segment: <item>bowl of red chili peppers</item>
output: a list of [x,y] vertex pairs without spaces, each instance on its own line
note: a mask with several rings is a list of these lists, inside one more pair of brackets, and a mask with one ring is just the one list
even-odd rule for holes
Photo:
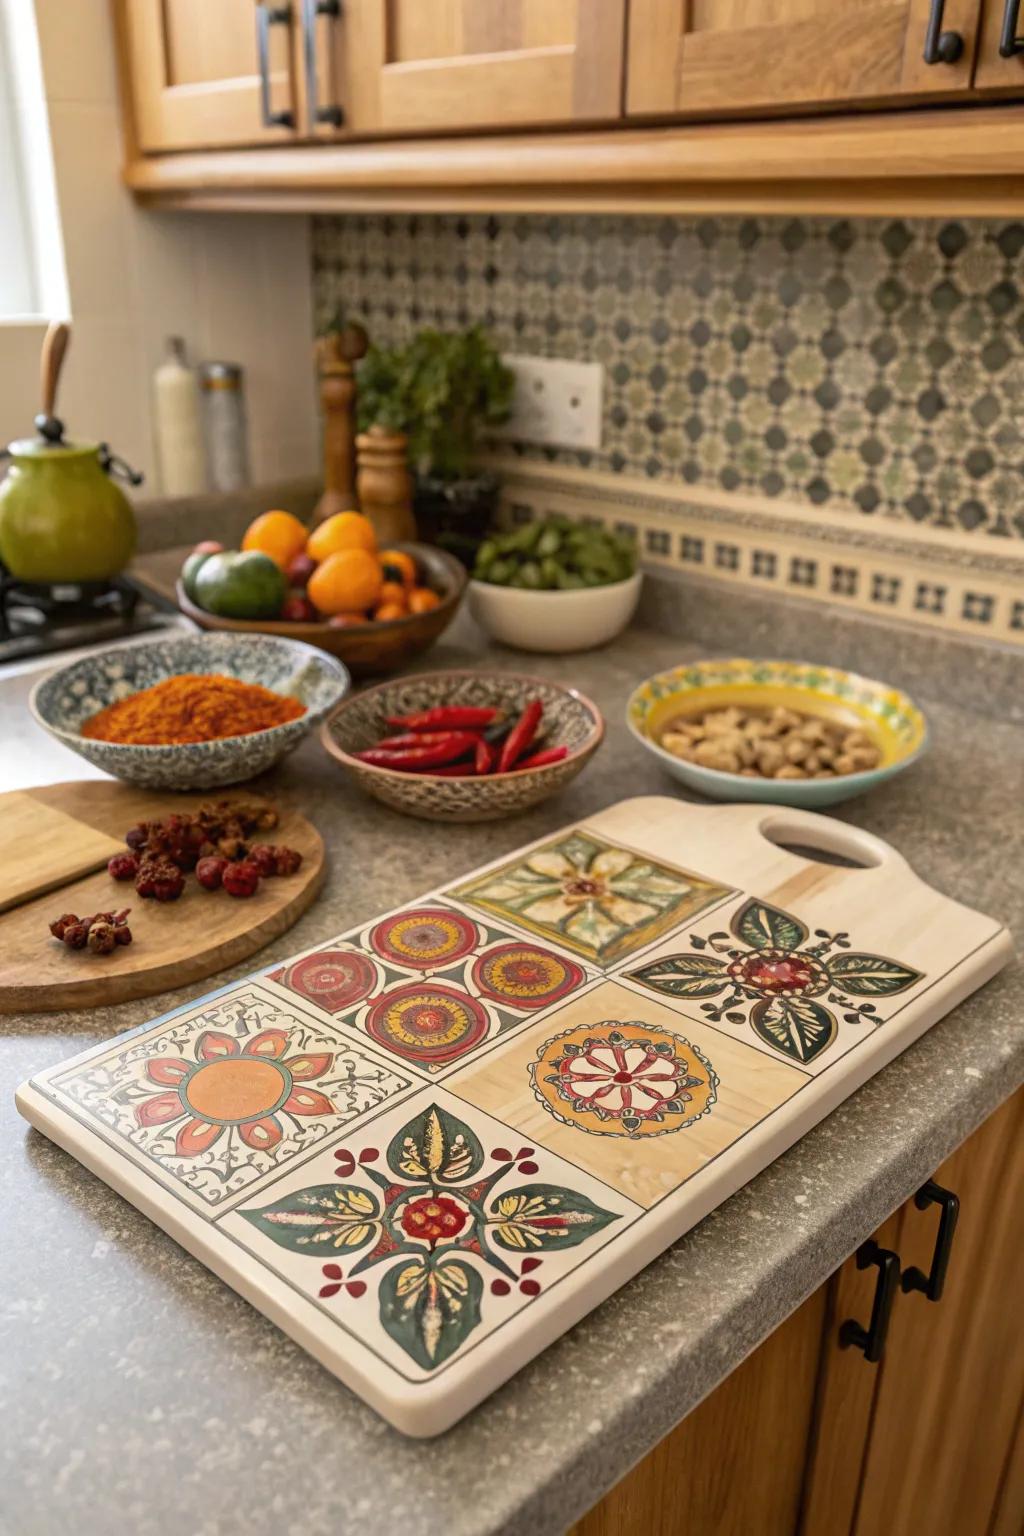
[[569,783],[583,768],[603,740],[604,720],[596,705],[576,690],[545,679],[508,672],[452,671],[400,678],[378,685],[343,701],[321,728],[321,740],[328,753],[371,795],[398,811],[434,821],[477,822],[495,819],[532,807]]

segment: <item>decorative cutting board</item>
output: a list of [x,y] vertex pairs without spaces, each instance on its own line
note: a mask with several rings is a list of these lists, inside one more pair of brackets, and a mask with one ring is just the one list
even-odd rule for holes
[[[751,805],[706,808],[656,796],[626,801],[368,924],[38,1075],[18,1092],[20,1112],[192,1251],[403,1432],[423,1436],[442,1431],[764,1167],[1011,957],[1010,936],[995,922],[928,888],[886,843],[818,815]],[[858,861],[856,868],[799,856],[776,842]]]
[[[209,893],[189,877],[182,898],[168,905],[138,898],[131,884],[114,883],[104,867],[110,854],[124,850],[124,833],[140,820],[162,820],[173,812],[185,813],[215,798],[254,799],[258,796],[234,791],[163,795],[107,779],[70,782],[0,797],[0,812],[7,802],[28,800],[33,829],[46,824],[41,818],[54,817],[56,846],[48,843],[51,874],[62,864],[64,875],[47,884],[47,892],[0,914],[0,1015],[111,1005],[164,991],[203,978],[242,961],[289,928],[316,898],[326,874],[323,841],[313,826],[294,810],[280,804],[280,825],[266,839],[291,846],[303,853],[303,865],[294,876],[264,880],[252,898],[233,898],[222,892]],[[129,906],[133,943],[101,957],[70,949],[49,937],[49,922],[66,911],[84,915]],[[100,871],[83,877],[75,859],[89,834],[96,839],[91,867]],[[77,829],[60,852],[68,827]],[[7,830],[0,814],[0,833]]]

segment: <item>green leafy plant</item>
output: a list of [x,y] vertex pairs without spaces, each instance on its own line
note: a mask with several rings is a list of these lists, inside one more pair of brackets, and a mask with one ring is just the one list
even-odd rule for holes
[[358,416],[361,431],[376,425],[408,434],[411,460],[419,475],[452,482],[472,476],[483,435],[508,418],[514,387],[514,374],[502,362],[493,341],[480,326],[462,332],[420,331],[406,347],[395,349],[371,348],[359,368]]

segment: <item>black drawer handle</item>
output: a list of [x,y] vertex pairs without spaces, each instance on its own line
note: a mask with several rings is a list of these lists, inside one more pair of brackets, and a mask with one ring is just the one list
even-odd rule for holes
[[304,48],[310,130],[322,122],[338,128],[344,124],[344,111],[340,104],[319,104],[317,96],[317,46],[316,25],[318,17],[327,17],[334,21],[340,19],[342,12],[341,0],[304,0]]
[[878,1265],[878,1274],[869,1325],[866,1329],[854,1319],[845,1320],[839,1328],[839,1344],[841,1348],[855,1347],[861,1349],[868,1363],[877,1363],[881,1358],[884,1350],[892,1308],[900,1278],[900,1265],[897,1253],[880,1247],[873,1239],[869,1239],[857,1250],[856,1259],[857,1268],[862,1270],[872,1265]]
[[942,1296],[961,1204],[957,1195],[929,1180],[916,1195],[914,1203],[918,1210],[926,1210],[930,1204],[937,1204],[942,1208],[929,1275],[916,1266],[910,1266],[902,1274],[901,1285],[904,1292],[920,1291],[924,1293],[929,1301],[938,1302]]
[[[962,35],[954,30],[942,31],[945,0],[931,0],[931,8],[926,33],[923,57],[926,64],[930,65],[955,63],[962,55],[964,43]],[[1008,0],[1009,5],[1014,0]]]
[[292,8],[290,3],[275,5],[260,3],[256,5],[258,61],[260,78],[260,101],[262,124],[266,127],[295,127],[294,113],[289,110],[274,111],[271,107],[270,92],[270,44],[269,37],[271,25],[290,27],[292,19]]
[[1000,55],[1006,59],[1024,52],[1024,37],[1017,37],[1019,19],[1020,0],[1005,0],[1005,4],[999,49]]

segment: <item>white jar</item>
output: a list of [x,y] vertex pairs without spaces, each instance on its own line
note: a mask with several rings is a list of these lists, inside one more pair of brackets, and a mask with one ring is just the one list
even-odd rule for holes
[[169,337],[165,359],[154,373],[154,428],[160,484],[164,496],[181,496],[199,494],[207,489],[206,458],[200,412],[199,391],[195,372],[187,363],[184,342],[180,337]]
[[199,373],[202,396],[202,413],[211,488],[216,491],[234,491],[249,485],[248,445],[242,368],[236,364],[221,362],[207,362],[200,365]]

